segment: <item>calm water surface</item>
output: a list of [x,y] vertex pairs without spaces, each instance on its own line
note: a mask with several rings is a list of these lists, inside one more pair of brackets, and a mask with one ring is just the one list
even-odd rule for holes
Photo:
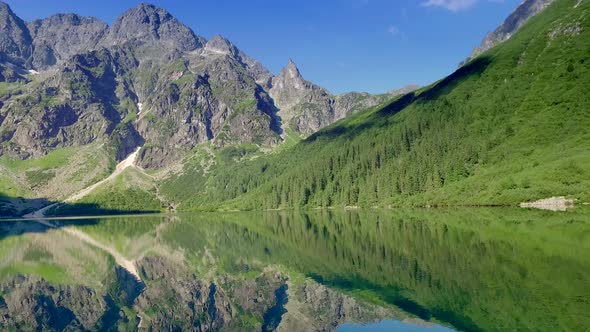
[[222,330],[302,331],[325,330],[354,331],[495,331],[499,330],[572,331],[590,331],[590,209],[577,209],[562,213],[513,209],[458,209],[441,210],[277,212],[135,216],[49,220],[43,223],[21,220],[0,222],[0,326],[2,330],[42,329],[49,330]]

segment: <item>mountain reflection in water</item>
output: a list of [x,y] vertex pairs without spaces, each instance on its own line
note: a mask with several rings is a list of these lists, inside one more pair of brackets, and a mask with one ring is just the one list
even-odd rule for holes
[[582,208],[562,213],[516,209],[456,209],[448,210],[343,211],[222,213],[114,217],[54,220],[51,227],[32,221],[0,221],[0,325],[9,329],[109,329],[132,330],[138,327],[156,330],[232,330],[295,331],[328,330],[356,331],[381,330],[443,331],[453,329],[473,331],[486,330],[589,330],[590,320],[590,211]]

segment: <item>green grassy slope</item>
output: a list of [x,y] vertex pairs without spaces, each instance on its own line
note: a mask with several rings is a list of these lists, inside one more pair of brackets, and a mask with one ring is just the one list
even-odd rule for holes
[[192,195],[183,195],[180,209],[238,208],[242,209],[337,206],[440,205],[483,205],[510,204],[557,195],[564,195],[588,201],[590,197],[590,94],[590,3],[573,0],[558,0],[545,11],[532,19],[510,40],[483,54],[444,79],[424,89],[397,99],[382,108],[374,108],[332,125],[291,148],[276,154],[210,169],[206,177],[195,170],[173,178],[174,183],[165,192],[181,191]]
[[128,168],[112,180],[101,185],[95,189],[86,196],[76,202],[59,206],[48,211],[47,214],[52,216],[81,215],[124,214],[138,212],[148,212],[153,213],[166,211],[166,206],[158,197],[157,189],[152,178],[134,168]]
[[72,194],[102,179],[112,172],[115,166],[107,147],[96,144],[84,146],[58,148],[41,157],[24,160],[11,158],[7,155],[0,156],[0,217],[8,217],[23,214],[38,209],[52,201],[58,201],[66,198]]

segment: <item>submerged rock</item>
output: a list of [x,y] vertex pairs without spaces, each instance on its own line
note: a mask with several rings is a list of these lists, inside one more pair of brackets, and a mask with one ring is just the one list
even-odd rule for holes
[[574,199],[569,199],[565,197],[550,197],[552,198],[543,199],[533,202],[524,202],[520,204],[520,208],[532,208],[545,210],[556,211],[565,211],[569,208],[574,208]]

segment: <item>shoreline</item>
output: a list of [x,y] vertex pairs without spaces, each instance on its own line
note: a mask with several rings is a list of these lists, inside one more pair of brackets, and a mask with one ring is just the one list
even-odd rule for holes
[[[418,205],[414,206],[394,205],[383,207],[375,206],[371,207],[353,206],[355,207],[345,206],[315,207],[298,209],[294,208],[266,209],[238,210],[239,209],[217,210],[208,209],[196,210],[177,211],[173,213],[167,212],[147,212],[132,211],[125,213],[77,215],[51,216],[38,217],[14,216],[6,218],[0,216],[0,221],[46,220],[67,220],[92,219],[116,217],[138,217],[161,216],[172,216],[181,214],[202,213],[235,213],[258,212],[306,211],[336,210],[349,211],[388,210],[415,209],[454,209],[461,208],[470,209],[493,208],[513,208],[525,210],[537,210],[555,212],[563,212],[574,209],[578,207],[590,205],[588,202],[578,203],[573,199],[568,199],[564,197],[552,197],[545,199],[508,205],[494,204],[483,204],[479,205],[475,204],[463,205]],[[62,203],[54,203],[50,205],[61,204]]]

